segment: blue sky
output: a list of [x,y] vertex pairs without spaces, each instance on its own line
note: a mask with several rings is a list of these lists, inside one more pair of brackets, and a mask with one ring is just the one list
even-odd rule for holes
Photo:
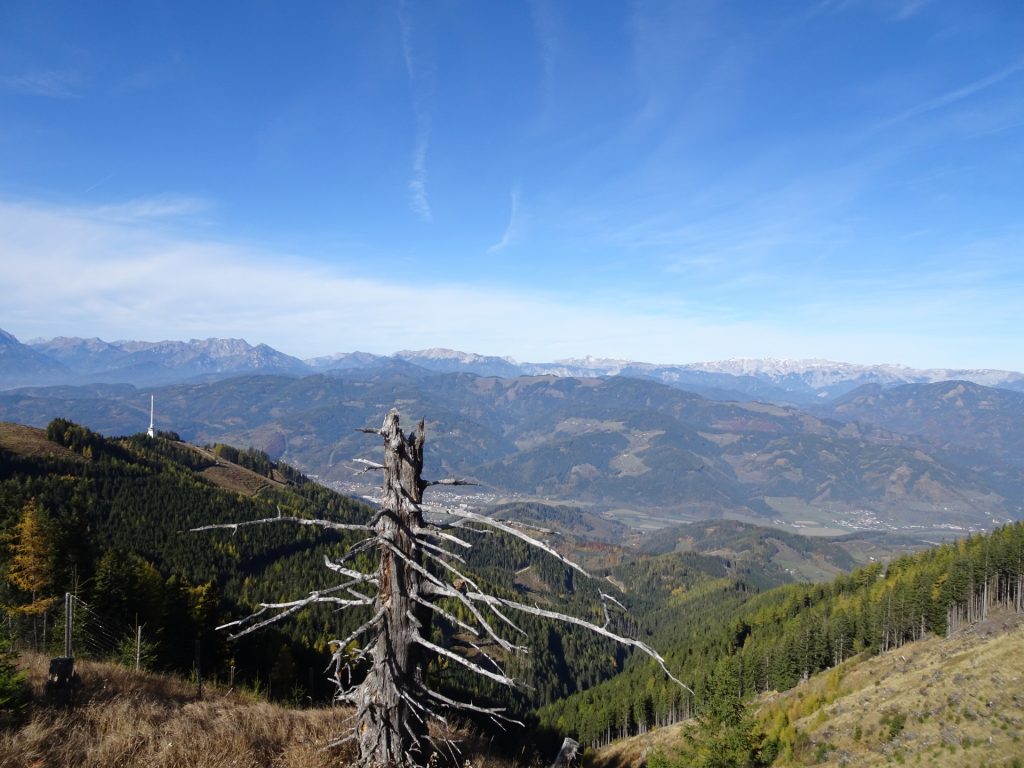
[[151,339],[232,336],[304,357],[358,349],[380,353],[440,346],[538,361],[590,354],[667,363],[739,357],[809,357],[928,366],[1024,368],[1024,4],[1018,1],[828,0],[817,2],[537,2],[186,3],[7,2],[0,9],[0,326],[23,339],[61,335]]

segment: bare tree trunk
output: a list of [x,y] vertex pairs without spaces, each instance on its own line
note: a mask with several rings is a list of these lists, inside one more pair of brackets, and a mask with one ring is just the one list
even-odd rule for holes
[[[332,666],[338,687],[336,700],[356,706],[351,728],[330,745],[358,742],[360,768],[391,768],[426,765],[435,749],[426,724],[431,717],[443,721],[439,710],[470,712],[504,723],[523,725],[497,708],[457,700],[430,688],[424,675],[429,660],[440,655],[504,686],[516,686],[496,660],[484,654],[477,658],[430,640],[433,614],[445,625],[457,626],[510,656],[526,650],[497,632],[492,621],[519,635],[526,635],[503,611],[508,609],[583,628],[645,653],[657,662],[666,677],[693,695],[693,691],[669,672],[663,657],[643,642],[608,630],[608,605],[624,608],[613,596],[599,592],[606,623],[600,626],[578,617],[483,592],[472,578],[459,570],[466,562],[449,547],[472,548],[471,544],[458,536],[463,531],[499,531],[546,553],[586,577],[586,571],[538,539],[497,518],[466,510],[434,509],[442,519],[425,522],[421,508],[423,490],[432,485],[471,485],[454,477],[430,482],[422,480],[424,424],[421,419],[416,432],[405,436],[400,429],[398,411],[390,411],[382,428],[359,430],[382,436],[385,444],[384,464],[357,458],[365,470],[383,471],[381,510],[366,524],[282,515],[263,519],[196,527],[192,531],[223,530],[284,522],[328,530],[359,532],[363,537],[336,561],[326,557],[324,566],[344,577],[342,583],[295,600],[260,604],[249,616],[222,625],[219,629],[236,628],[233,639],[254,632],[318,603],[331,604],[338,610],[370,608],[373,616],[347,637],[333,640]],[[353,687],[342,681],[349,665],[348,645],[362,636],[369,636],[366,646],[355,658],[371,658],[374,665],[364,680]],[[374,546],[381,556],[375,575],[346,566],[344,561]],[[468,623],[437,604],[445,599],[460,605],[470,618]],[[624,711],[623,734],[630,730],[630,711]],[[447,757],[455,759],[450,743],[440,740]]]
[[[378,575],[380,592],[378,606],[383,613],[381,628],[373,655],[375,663],[361,692],[356,729],[361,761],[366,765],[386,767],[425,763],[428,756],[427,726],[423,714],[412,710],[411,693],[423,683],[425,660],[423,650],[415,639],[417,634],[428,637],[430,616],[416,600],[422,585],[422,575],[386,546],[382,546]],[[424,526],[419,506],[424,486],[421,476],[423,459],[424,421],[420,420],[416,434],[404,435],[400,429],[398,411],[392,410],[387,416],[381,431],[385,444],[384,474],[381,513],[375,527],[379,539],[390,543],[411,562],[422,565],[419,549],[415,544],[413,531]]]

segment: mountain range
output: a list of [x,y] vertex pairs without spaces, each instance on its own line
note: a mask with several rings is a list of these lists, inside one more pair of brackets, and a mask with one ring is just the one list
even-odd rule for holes
[[[1022,515],[1024,394],[961,382],[903,386],[888,390],[887,408],[902,414],[901,433],[861,419],[842,420],[789,406],[717,401],[648,380],[624,377],[586,378],[543,376],[501,378],[459,373],[432,373],[407,365],[298,377],[264,375],[173,385],[156,389],[157,425],[194,442],[254,446],[330,483],[373,485],[373,478],[359,481],[356,457],[374,458],[380,447],[356,430],[378,424],[389,408],[398,407],[407,418],[427,417],[427,471],[432,478],[455,476],[476,480],[492,498],[576,501],[629,523],[646,526],[728,515],[784,524],[809,533],[872,529],[956,530],[987,527]],[[43,426],[56,416],[67,417],[111,435],[142,432],[148,422],[149,392],[124,384],[24,388],[0,393],[0,420]],[[935,419],[959,425],[938,439],[932,433]],[[979,402],[987,404],[986,418],[979,420],[966,411]]]
[[405,350],[386,356],[363,352],[346,352],[303,360],[278,351],[264,344],[253,346],[241,339],[214,339],[182,341],[105,341],[95,338],[60,337],[23,343],[0,329],[0,389],[61,384],[124,383],[145,387],[224,378],[251,373],[298,376],[339,371],[388,368],[405,363],[436,373],[471,373],[486,377],[551,376],[583,378],[617,376],[648,379],[718,400],[748,400],[799,405],[819,404],[844,395],[868,383],[884,387],[958,380],[1024,392],[1024,373],[983,369],[915,369],[897,365],[862,365],[822,360],[745,359],[679,364],[660,364],[589,357],[544,363],[520,363],[508,357],[487,356],[445,349]]
[[194,442],[252,446],[350,493],[369,493],[374,480],[360,477],[354,460],[380,449],[355,430],[375,424],[395,406],[408,418],[427,417],[427,468],[432,477],[456,476],[476,480],[490,500],[571,502],[644,528],[725,515],[815,533],[878,530],[936,533],[983,528],[1024,516],[1024,395],[1022,374],[990,371],[920,371],[894,366],[870,367],[826,362],[744,361],[663,366],[588,358],[540,365],[445,350],[403,351],[387,357],[357,352],[306,361],[236,339],[149,342],[62,338],[23,344],[6,332],[0,335],[0,419],[42,427],[55,417],[69,418],[107,434],[136,434],[148,425],[149,392],[156,393],[157,425]]

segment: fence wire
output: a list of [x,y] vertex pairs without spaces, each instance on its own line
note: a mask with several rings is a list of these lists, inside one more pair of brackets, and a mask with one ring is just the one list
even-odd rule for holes
[[[130,657],[133,662],[138,629],[121,620],[100,614],[84,601],[71,594],[71,655],[79,658],[127,661]],[[67,624],[67,614],[65,600],[60,602],[41,614],[30,615],[8,612],[0,618],[0,627],[10,639],[14,650],[35,652],[55,656],[65,656],[65,635]]]

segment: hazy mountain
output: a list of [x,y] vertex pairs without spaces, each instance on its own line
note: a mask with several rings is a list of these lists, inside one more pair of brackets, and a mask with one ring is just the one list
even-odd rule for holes
[[790,392],[812,393],[822,398],[835,397],[865,384],[893,385],[911,383],[930,383],[952,380],[962,380],[993,387],[1007,386],[1017,388],[1024,386],[1024,374],[990,369],[915,369],[899,365],[863,365],[816,359],[808,360],[780,360],[768,359],[741,359],[689,364],[684,368],[733,376],[750,376],[762,381],[767,381]]
[[509,358],[486,356],[446,349],[434,349],[419,351],[398,351],[392,357],[418,365],[429,370],[440,372],[470,372],[483,376],[496,376],[506,378],[517,376],[523,373],[522,367]]
[[21,343],[12,335],[0,329],[0,387],[11,387],[35,384],[44,384],[62,381],[70,373],[66,366],[29,346]]
[[47,341],[33,341],[28,344],[36,351],[63,364],[70,371],[74,371],[80,374],[90,374],[119,367],[130,353],[116,345],[97,338],[58,337]]
[[338,370],[345,370],[355,368],[371,367],[387,359],[383,356],[357,351],[349,353],[339,353],[307,359],[303,362],[311,369],[317,371]]
[[[715,401],[654,382],[623,377],[585,378],[539,376],[504,379],[463,374],[433,374],[403,361],[391,361],[387,367],[304,377],[254,376],[165,387],[156,391],[157,428],[175,430],[188,440],[258,447],[328,481],[352,481],[357,457],[373,457],[381,448],[355,429],[378,424],[389,408],[398,406],[408,421],[425,415],[430,440],[426,466],[431,477],[454,475],[476,479],[493,493],[583,503],[596,509],[618,509],[619,518],[633,522],[715,517],[734,512],[765,520],[786,520],[811,529],[843,522],[856,527],[947,526],[984,525],[1018,516],[1024,481],[1021,469],[1009,471],[997,460],[970,466],[951,460],[925,437],[900,435],[865,422],[845,423],[812,415],[792,407]],[[132,387],[31,388],[0,394],[0,419],[43,426],[56,415],[71,418],[106,433],[135,433],[148,426],[148,396]]]
[[148,342],[116,342],[116,346],[127,353],[118,366],[105,372],[106,376],[123,372],[131,376],[130,381],[142,379],[147,383],[159,383],[203,376],[245,373],[252,372],[301,375],[308,372],[307,366],[300,360],[277,351],[264,344],[253,346],[240,339],[211,339],[204,340]]
[[806,404],[839,396],[866,384],[890,386],[908,383],[928,383],[950,380],[963,380],[994,387],[1024,388],[1024,373],[992,370],[932,369],[924,370],[895,365],[863,365],[823,360],[740,359],[667,365],[586,357],[545,364],[525,364],[520,367],[527,373],[569,376],[619,375],[653,379],[676,387],[698,391],[715,388],[740,394],[746,399]]
[[984,385],[1024,391],[1024,373],[992,370],[914,369],[897,365],[862,365],[822,360],[745,359],[679,364],[654,364],[635,361],[588,357],[538,363],[520,363],[509,357],[488,356],[440,348],[416,351],[404,350],[388,356],[364,352],[340,352],[303,361],[261,344],[254,347],[239,339],[145,342],[58,337],[50,340],[32,341],[31,348],[59,366],[48,366],[38,357],[34,365],[0,357],[0,387],[92,382],[127,383],[144,386],[247,373],[268,373],[290,375],[380,368],[402,362],[433,372],[463,373],[510,378],[526,375],[585,378],[615,376],[648,379],[718,400],[767,402],[801,405],[826,402],[868,384],[891,386],[962,380]]
[[0,387],[55,384],[78,384],[96,382],[127,383],[139,386],[150,386],[203,378],[215,378],[252,372],[292,375],[302,375],[310,372],[310,368],[300,360],[277,351],[264,344],[253,346],[241,339],[215,339],[153,342],[137,341],[106,342],[97,338],[86,339],[69,337],[33,341],[30,345],[21,344],[11,335],[1,331],[0,346],[7,352],[0,352]]
[[922,436],[949,451],[967,450],[995,457],[1014,465],[1024,466],[1024,393],[988,387],[964,381],[949,381],[930,384],[914,384],[885,388],[876,384],[861,387],[829,405],[826,412],[835,418],[879,425],[896,432]]
[[[915,369],[898,365],[863,365],[823,360],[746,359],[663,365],[625,360],[589,357],[565,359],[548,363],[520,363],[508,357],[485,356],[446,349],[432,349],[419,351],[400,351],[391,356],[437,372],[462,372],[509,378],[521,375],[549,375],[575,378],[621,376],[649,379],[719,400],[753,400],[803,405],[822,402],[845,394],[867,384],[886,386],[954,380],[964,380],[987,386],[1024,390],[1024,373],[986,369]],[[318,370],[378,365],[386,358],[365,353],[341,354],[305,361]]]

